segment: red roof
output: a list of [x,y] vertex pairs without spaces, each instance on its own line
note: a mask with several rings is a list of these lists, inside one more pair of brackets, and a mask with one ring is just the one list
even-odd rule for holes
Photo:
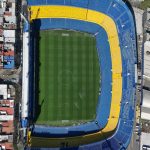
[[14,109],[12,108],[7,107],[9,108],[6,107],[0,107],[0,111],[6,111],[8,115],[13,115],[14,113]]
[[12,16],[12,13],[8,11],[5,11],[4,14],[6,16]]
[[6,150],[14,150],[13,147],[13,143],[10,143],[6,142],[4,143],[0,143],[0,146],[5,146]]
[[12,126],[8,126],[10,127],[2,127],[2,133],[9,134],[10,134],[14,132],[14,127]]
[[0,30],[0,34],[2,37],[3,33],[3,30],[1,28]]
[[2,126],[2,133],[4,133],[9,134],[14,132],[14,126],[13,121],[9,121],[5,122],[0,122],[0,123]]
[[12,107],[14,106],[14,101],[8,100],[0,100],[0,104],[4,105],[8,105]]
[[10,50],[8,50],[8,51],[3,53],[4,56],[14,56],[14,51]]
[[6,122],[1,122],[0,125],[1,123],[3,127],[13,126],[13,121],[8,121]]

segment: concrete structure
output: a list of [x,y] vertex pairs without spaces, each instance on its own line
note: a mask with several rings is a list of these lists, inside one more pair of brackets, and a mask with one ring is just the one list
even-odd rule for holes
[[11,143],[6,142],[1,144],[0,145],[1,150],[8,150],[6,149],[10,150],[13,150],[13,144]]
[[147,8],[147,9],[144,14],[144,28],[148,30],[146,31],[150,31],[150,8]]
[[[143,40],[143,18],[142,20],[144,11],[138,8],[134,7],[133,8],[135,16],[136,26],[137,37],[138,47],[138,63],[139,65],[138,66],[141,66],[142,62],[142,58],[141,60],[142,56],[142,52]],[[140,70],[138,69],[137,68],[138,73],[138,77],[139,75],[141,78],[142,75],[140,74],[142,74]],[[140,68],[142,67],[138,67]]]
[[14,131],[13,121],[7,121],[9,122],[4,122],[0,123],[0,133],[5,134],[12,134]]
[[14,38],[15,38],[15,30],[4,30],[4,38],[9,38],[7,37]]
[[4,107],[14,107],[14,100],[0,100],[0,108],[1,106]]
[[0,99],[7,99],[8,98],[7,91],[7,85],[0,84]]
[[143,2],[145,0],[129,0],[130,2],[135,3]]
[[144,11],[138,8],[134,7],[133,8],[135,16],[136,26],[137,35],[142,35],[143,33],[143,24],[142,20]]
[[144,12],[143,19],[144,34],[144,42],[149,41],[150,41],[150,8],[146,8],[148,9]]
[[150,148],[150,133],[146,133],[142,132],[141,135],[141,139],[140,143],[141,141],[141,146],[140,150],[149,150]]
[[4,30],[4,42],[7,43],[15,43],[15,30]]
[[144,76],[143,81],[143,85],[145,86],[142,86],[148,90],[149,88],[150,90],[150,82],[149,77]]
[[28,47],[29,43],[29,32],[24,32],[23,35],[23,40],[24,38],[23,43],[23,73],[22,86],[23,84],[22,89],[22,117],[24,120],[27,116],[28,118],[28,107],[29,93],[28,88],[29,90],[29,45]]
[[146,77],[150,79],[150,41],[146,41],[144,44],[144,77]]
[[143,102],[141,112],[141,119],[150,120],[150,91],[146,90],[143,90]]
[[13,121],[13,115],[0,115],[0,121]]
[[13,150],[13,136],[11,135],[0,135],[0,148],[2,148],[2,150]]

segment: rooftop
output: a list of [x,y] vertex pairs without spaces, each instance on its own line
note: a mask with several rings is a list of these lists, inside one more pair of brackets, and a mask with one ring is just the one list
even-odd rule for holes
[[7,85],[3,84],[0,84],[0,99],[7,99]]
[[146,41],[144,44],[144,75],[150,77],[150,41]]
[[143,89],[143,101],[141,113],[141,118],[143,119],[150,120],[150,98],[149,100],[150,96],[150,91]]
[[0,114],[4,115],[3,114],[9,115],[13,115],[14,113],[14,109],[9,107],[0,107]]
[[143,33],[142,19],[144,11],[135,7],[133,8],[135,16],[136,20],[135,18],[136,24],[137,34],[139,35]]
[[0,148],[2,148],[2,150],[8,150],[6,149],[11,150],[13,150],[13,143],[3,142],[5,143],[0,143]]
[[146,133],[142,132],[141,137],[141,148],[140,149],[142,150],[143,149],[142,146],[145,145],[150,145],[150,139],[149,141],[150,137],[150,133]]

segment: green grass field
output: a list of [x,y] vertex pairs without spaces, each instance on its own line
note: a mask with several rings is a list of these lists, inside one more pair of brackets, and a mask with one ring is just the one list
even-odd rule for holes
[[36,124],[42,124],[56,126],[62,126],[83,123],[93,120],[96,116],[96,108],[98,100],[99,89],[100,85],[100,71],[99,67],[98,56],[96,48],[96,39],[90,34],[64,30],[49,30],[47,31],[40,31],[39,52],[39,60],[40,64],[39,73],[39,93],[38,104],[41,108],[41,111],[37,117]]

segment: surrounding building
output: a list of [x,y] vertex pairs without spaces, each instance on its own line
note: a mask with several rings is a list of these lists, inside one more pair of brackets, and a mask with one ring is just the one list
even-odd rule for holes
[[143,18],[144,36],[143,53],[143,87],[143,96],[141,110],[141,126],[142,124],[141,131],[141,136],[140,140],[141,150],[148,149],[150,148],[150,114],[150,8],[146,8],[148,9],[144,12]]
[[13,69],[14,67],[14,53],[15,35],[16,23],[15,6],[15,0],[0,0],[0,69]]
[[141,137],[141,148],[139,149],[144,150],[149,150],[150,146],[149,145],[150,133],[146,133],[142,132]]
[[141,67],[142,59],[141,61],[142,55],[142,51],[143,37],[143,25],[142,20],[144,11],[138,8],[134,7],[133,8],[135,16],[136,26],[137,37],[138,47],[138,62],[140,65]]
[[143,89],[143,102],[142,106],[141,119],[150,120],[150,100],[149,102],[150,95],[150,91]]
[[14,96],[15,94],[13,86],[4,84],[0,84],[0,150],[13,150],[13,140],[14,126],[14,122],[13,124],[14,118]]
[[[147,80],[147,79],[150,80],[150,41],[147,40],[144,44],[144,79]],[[150,86],[150,85],[146,85],[149,86]]]
[[148,8],[144,13],[143,19],[144,35],[144,39],[143,54],[143,85],[145,89],[146,87],[146,90],[150,90],[150,8]]

